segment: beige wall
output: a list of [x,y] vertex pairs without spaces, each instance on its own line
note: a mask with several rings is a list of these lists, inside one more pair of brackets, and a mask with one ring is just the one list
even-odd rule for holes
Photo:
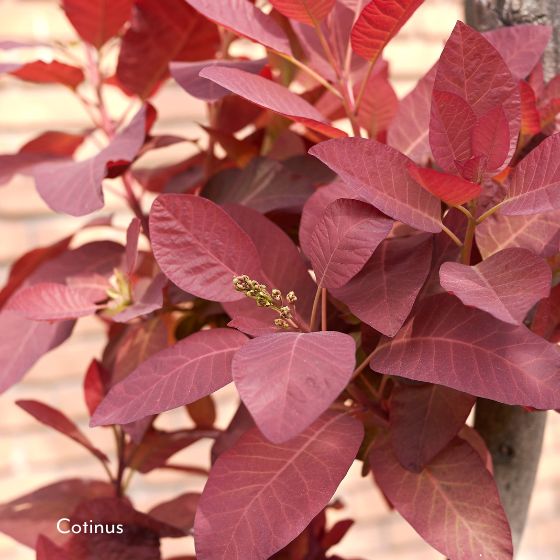
[[[61,408],[84,428],[88,423],[81,393],[81,378],[92,356],[99,354],[104,339],[94,319],[80,321],[74,337],[66,344],[41,360],[21,384],[0,397],[0,501],[5,501],[62,477],[101,477],[104,473],[81,449],[33,421],[12,403],[19,398],[38,399]],[[340,549],[340,554],[359,555],[368,560],[434,560],[442,557],[429,548],[396,514],[390,514],[370,481],[360,479],[356,467],[343,484],[339,495],[350,505],[345,514],[356,516],[357,523]],[[14,152],[27,138],[44,129],[78,130],[88,124],[83,111],[70,95],[55,87],[37,87],[4,78],[0,83],[0,152]],[[35,193],[30,180],[18,177],[0,191],[0,282],[5,279],[10,262],[23,252],[39,244],[47,244],[76,229],[82,220],[52,215]],[[444,40],[461,14],[460,2],[453,0],[426,0],[425,6],[419,10],[388,50],[395,85],[401,94],[407,91],[422,72],[429,68],[440,52]],[[560,414],[551,414],[545,445],[545,455],[540,471],[521,560],[560,560]],[[0,39],[43,39],[71,37],[71,31],[54,0],[0,0]],[[154,100],[161,114],[160,130],[190,135],[197,134],[191,119],[201,115],[202,106],[170,84]],[[141,509],[192,488],[200,488],[201,482],[168,472],[135,479],[131,488],[133,499]],[[0,560],[26,560],[34,558],[33,552],[0,535]],[[112,449],[109,431],[100,429],[91,432],[91,438],[109,453]],[[206,448],[199,446],[183,454],[182,459],[206,463]],[[221,422],[225,423],[232,407],[231,391],[220,392],[219,399],[224,406]],[[165,425],[180,427],[187,421],[181,411],[166,415]],[[190,544],[184,540],[166,543],[165,550],[183,553]],[[121,222],[126,224],[126,217],[112,198],[108,205],[122,215]]]

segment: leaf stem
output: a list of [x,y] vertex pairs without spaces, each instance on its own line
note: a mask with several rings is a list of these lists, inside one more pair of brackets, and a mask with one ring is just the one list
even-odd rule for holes
[[326,332],[327,328],[327,289],[322,287],[321,292],[321,330]]
[[479,224],[483,222],[484,220],[492,215],[504,205],[507,201],[508,200],[504,200],[502,201],[485,212],[476,220],[476,223]]
[[443,224],[440,225],[442,225],[442,229],[454,242],[457,246],[461,248],[463,247],[463,243],[461,241],[448,227]]
[[356,368],[352,374],[351,378],[352,380],[359,376],[366,368],[371,360],[376,350],[375,348]]
[[475,218],[470,218],[468,224],[465,239],[462,250],[461,258],[461,262],[466,265],[470,265],[475,231],[477,222]]
[[318,286],[313,303],[311,315],[309,324],[310,332],[313,332],[315,329],[315,325],[317,317],[319,305],[319,302],[321,298],[322,288]]

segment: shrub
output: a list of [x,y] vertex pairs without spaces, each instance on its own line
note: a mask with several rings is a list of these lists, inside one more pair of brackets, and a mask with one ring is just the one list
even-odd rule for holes
[[[545,84],[540,59],[552,31],[546,26],[519,26],[481,34],[459,21],[436,64],[400,102],[392,89],[382,51],[420,4],[422,0],[373,0],[360,11],[350,0],[271,0],[272,11],[248,0],[94,0],[63,0],[63,8],[81,41],[54,45],[55,60],[1,66],[12,78],[70,88],[91,117],[93,127],[82,134],[45,131],[15,153],[2,156],[4,183],[17,172],[33,176],[40,196],[55,211],[81,217],[104,208],[103,183],[109,178],[133,214],[124,245],[104,239],[76,246],[72,236],[21,256],[1,293],[0,388],[13,386],[42,355],[69,339],[77,318],[94,314],[106,327],[107,340],[102,359],[91,361],[83,386],[92,426],[113,426],[117,458],[111,462],[64,413],[34,400],[16,403],[43,424],[71,438],[103,464],[108,480],[63,480],[0,507],[0,530],[36,550],[39,558],[160,558],[159,538],[194,535],[198,560],[340,558],[328,554],[351,527],[351,520],[328,527],[325,516],[338,485],[356,460],[392,505],[428,543],[453,560],[512,558],[511,534],[492,474],[491,458],[480,435],[465,423],[478,396],[534,411],[560,408],[559,293],[557,288],[560,210],[560,135],[555,134],[560,95],[557,77]],[[173,466],[191,476],[209,476],[202,494],[186,493],[143,514],[135,510],[126,492],[131,475],[171,466],[170,457],[196,441],[214,439],[210,473],[189,465]],[[207,103],[208,121],[196,140],[152,132],[158,115],[149,100],[171,76],[191,96]],[[227,430],[216,429],[213,393],[233,381],[241,403]],[[149,169],[141,162],[147,152],[179,142],[195,142],[196,154],[173,164]],[[154,424],[159,413],[186,406],[195,427],[166,432]],[[129,107],[119,116],[104,100],[110,87],[129,95]],[[124,534],[91,534],[90,523],[124,524]],[[60,517],[84,529],[61,535],[55,525]],[[111,227],[111,219],[97,219],[82,227]],[[93,140],[103,144],[91,155]],[[248,39],[261,47],[247,50]]]

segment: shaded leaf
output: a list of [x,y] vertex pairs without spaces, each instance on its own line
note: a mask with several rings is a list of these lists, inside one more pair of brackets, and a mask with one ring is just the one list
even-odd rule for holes
[[481,309],[508,323],[515,324],[522,324],[525,317],[535,303],[549,295],[553,275],[545,260],[524,249],[512,248],[498,252],[474,266],[469,266],[458,263],[446,262],[440,268],[440,281],[445,290],[455,295],[466,305]]
[[415,385],[399,384],[392,390],[390,405],[390,433],[393,450],[400,464],[410,471],[419,472],[439,454],[462,429],[469,414],[476,401],[476,397],[442,386],[430,384]]
[[343,287],[332,291],[332,295],[347,305],[359,319],[378,331],[393,337],[404,323],[429,272],[432,255],[432,241],[423,235],[401,238],[392,238],[383,242],[359,274]]
[[264,108],[280,114],[294,121],[302,124],[327,136],[334,138],[348,136],[345,132],[329,124],[324,116],[312,105],[300,96],[281,85],[262,77],[239,69],[219,66],[205,68],[200,72],[200,76],[208,79],[236,94]]
[[110,380],[110,374],[97,359],[93,359],[90,364],[84,378],[84,396],[88,410],[91,416],[104,397],[109,386]]
[[198,13],[182,0],[137,0],[134,4],[133,19],[123,38],[116,71],[118,79],[123,86],[144,99],[152,95],[160,82],[168,76],[169,61],[195,61],[213,58],[219,43],[219,35],[216,26]]
[[60,411],[38,401],[32,400],[19,400],[15,403],[21,408],[40,422],[45,425],[68,437],[89,451],[100,460],[104,462],[108,462],[107,456],[93,445],[91,441],[85,436],[75,423]]
[[71,560],[65,551],[65,550],[56,545],[50,539],[40,534],[35,545],[36,555],[36,560]]
[[441,231],[440,212],[439,200],[427,192],[409,177],[406,167],[410,160],[399,152],[379,142],[357,138],[328,140],[313,147],[310,152],[337,173],[344,182],[355,191],[358,196],[389,216],[421,230],[435,232]]
[[505,403],[529,406],[540,409],[558,408],[560,401],[560,350],[523,327],[507,324],[480,310],[465,307],[458,299],[446,294],[440,294],[424,300],[419,306],[414,316],[393,339],[382,341],[375,351],[370,364],[374,371],[447,386],[467,393]]
[[354,460],[363,436],[363,429],[360,423],[352,417],[333,413],[326,413],[304,432],[289,442],[281,445],[274,445],[265,440],[258,430],[254,429],[242,436],[233,447],[219,457],[213,468],[200,500],[195,520],[195,544],[198,560],[254,560],[268,558],[287,544],[298,535],[329,501]]
[[81,38],[99,49],[109,39],[117,34],[131,15],[133,0],[63,0],[62,6],[66,15]]
[[186,536],[190,533],[194,525],[194,520],[200,494],[190,492],[182,494],[174,499],[161,503],[151,509],[148,513],[150,517],[177,528],[184,532]]
[[377,483],[395,508],[427,542],[443,554],[455,560],[471,560],[475,558],[484,558],[490,560],[511,560],[513,553],[511,535],[506,516],[503,510],[494,480],[483,464],[477,452],[466,442],[457,438],[443,451],[418,475],[401,468],[386,439],[375,446],[370,455],[370,462]]
[[312,234],[309,257],[315,273],[318,286],[330,289],[341,287],[360,271],[378,246],[389,233],[394,222],[379,212],[369,204],[357,200],[339,199],[328,206]]
[[308,333],[278,333],[262,336],[251,340],[235,354],[232,364],[233,378],[241,398],[251,413],[258,427],[269,440],[275,443],[283,443],[298,435],[310,426],[336,399],[349,381],[355,366],[355,343],[350,336],[342,333],[325,331]]
[[180,341],[146,360],[138,368],[110,390],[107,396],[97,409],[91,421],[92,426],[104,424],[126,423],[193,402],[217,390],[231,381],[231,361],[235,353],[247,340],[245,335],[232,329],[213,329],[196,333]]
[[245,297],[234,289],[232,282],[234,276],[245,274],[255,277],[260,276],[260,259],[254,244],[249,237],[226,213],[221,207],[206,199],[191,195],[169,195],[159,196],[154,203],[150,213],[150,231],[154,255],[161,269],[169,279],[186,292],[205,299],[224,302],[236,300]]

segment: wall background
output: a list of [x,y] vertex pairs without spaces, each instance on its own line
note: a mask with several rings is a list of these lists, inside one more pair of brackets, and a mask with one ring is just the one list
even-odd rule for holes
[[[33,398],[60,407],[84,429],[88,424],[81,389],[81,378],[91,358],[98,355],[103,341],[103,335],[94,319],[82,319],[69,342],[42,359],[19,385],[0,397],[0,501],[4,502],[63,477],[102,477],[102,469],[76,445],[37,423],[13,404],[16,399]],[[381,497],[368,480],[361,479],[357,468],[348,475],[338,494],[350,506],[342,513],[356,518],[357,522],[339,549],[340,554],[360,556],[366,560],[434,560],[443,558],[423,542],[410,527],[395,514],[389,513]],[[12,152],[38,132],[49,129],[77,131],[89,124],[81,107],[64,88],[28,84],[4,77],[0,82],[0,153]],[[83,220],[52,214],[36,194],[32,182],[18,175],[0,194],[0,283],[4,282],[11,262],[22,253],[38,245],[48,244],[75,230]],[[463,12],[460,0],[426,0],[424,7],[419,10],[387,50],[395,86],[400,95],[405,94],[438,57],[445,39]],[[544,452],[525,538],[519,560],[560,560],[560,415],[550,413]],[[0,0],[0,40],[40,40],[70,38],[73,34],[55,0]],[[160,114],[159,130],[189,136],[197,133],[193,120],[203,118],[202,105],[170,83],[154,99]],[[139,510],[150,507],[181,492],[201,487],[201,481],[172,473],[158,473],[133,479],[131,493]],[[32,560],[35,554],[0,534],[0,560]],[[207,448],[199,444],[176,458],[204,465],[207,460]],[[226,424],[235,403],[227,388],[218,395],[219,404],[223,405],[220,422]],[[105,451],[112,452],[112,442],[108,431],[100,429],[87,434]],[[164,426],[185,427],[186,417],[181,410],[166,415]],[[164,551],[177,554],[190,548],[188,539],[165,542]],[[125,226],[128,217],[110,195],[107,211],[113,211]],[[36,57],[45,57],[49,52],[37,48]],[[172,158],[172,152],[164,152],[158,158]]]

